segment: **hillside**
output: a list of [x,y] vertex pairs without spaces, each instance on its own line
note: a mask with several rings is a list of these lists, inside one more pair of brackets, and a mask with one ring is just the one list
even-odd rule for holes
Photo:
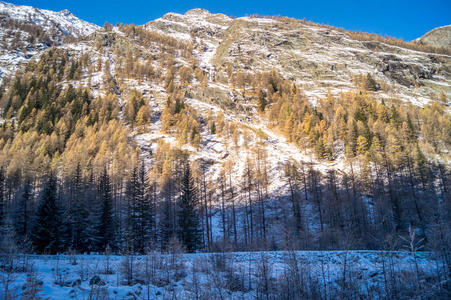
[[67,10],[56,12],[35,8],[28,6],[20,6],[0,1],[0,40],[2,44],[0,55],[0,83],[3,76],[12,75],[20,64],[27,61],[35,55],[39,56],[39,54],[47,48],[53,45],[60,45],[64,43],[89,34],[100,28],[98,26],[81,20]]

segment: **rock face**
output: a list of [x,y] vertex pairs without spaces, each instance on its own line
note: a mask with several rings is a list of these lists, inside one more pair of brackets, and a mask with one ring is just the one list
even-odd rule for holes
[[[302,89],[310,91],[312,95],[322,97],[329,91],[333,93],[355,89],[357,76],[369,74],[379,83],[385,87],[378,95],[385,97],[397,97],[406,101],[413,101],[417,104],[429,103],[430,95],[444,93],[451,96],[451,56],[426,53],[393,46],[376,41],[356,41],[347,34],[330,28],[281,20],[245,17],[233,19],[221,14],[212,14],[205,10],[195,9],[183,14],[168,13],[161,18],[143,25],[147,30],[154,31],[193,43],[198,54],[199,64],[206,73],[213,74],[230,67],[235,71],[250,72],[254,70],[268,70],[275,69],[286,77],[297,82]],[[436,39],[436,45],[449,45],[451,38],[451,25],[431,31],[425,41]]]
[[440,47],[451,47],[451,25],[447,25],[449,26],[445,26],[437,28],[436,28],[428,32],[423,36],[417,40],[416,41],[426,45],[428,45]]

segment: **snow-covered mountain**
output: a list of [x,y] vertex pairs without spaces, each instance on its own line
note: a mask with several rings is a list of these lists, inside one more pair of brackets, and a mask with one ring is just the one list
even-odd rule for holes
[[[314,105],[329,93],[336,95],[350,91],[358,91],[360,87],[356,81],[359,76],[370,74],[383,88],[371,96],[377,99],[398,99],[421,107],[437,100],[437,95],[443,94],[449,99],[451,95],[451,56],[417,51],[378,41],[364,41],[355,39],[345,32],[316,24],[271,18],[242,17],[234,19],[222,14],[213,14],[203,9],[194,9],[183,14],[169,13],[158,19],[143,25],[146,30],[169,36],[181,41],[193,43],[197,63],[209,77],[209,84],[205,87],[194,86],[188,88],[190,96],[185,102],[204,115],[224,111],[228,120],[240,122],[254,131],[263,130],[269,137],[265,144],[267,148],[270,164],[271,189],[275,194],[283,191],[284,182],[278,166],[292,160],[299,162],[311,162],[324,171],[331,168],[342,170],[346,167],[341,159],[337,159],[333,162],[317,161],[311,153],[299,151],[297,147],[287,142],[283,136],[270,128],[268,121],[257,114],[256,106],[237,89],[221,83],[215,79],[227,77],[226,69],[231,68],[235,72],[251,73],[275,70],[285,78],[293,81],[300,87]],[[246,156],[241,152],[227,151],[228,140],[216,137],[208,137],[209,143],[204,147],[197,150],[194,157],[213,160],[222,163],[231,157],[236,163],[236,174],[241,174]],[[143,147],[165,136],[150,133],[137,135],[138,141]],[[156,95],[156,99],[165,99],[165,94],[160,92],[163,88],[134,83],[134,86],[143,91],[150,91]],[[176,59],[181,64],[188,64],[182,59]],[[153,127],[152,131],[159,132],[158,127]],[[214,165],[211,169],[216,177]],[[209,132],[203,132],[207,137]]]
[[12,74],[22,62],[27,61],[32,57],[52,45],[58,45],[90,34],[100,27],[96,25],[79,19],[67,10],[57,12],[26,6],[22,6],[0,1],[0,39],[2,42],[0,49],[0,80],[5,75]]
[[376,41],[363,41],[354,39],[345,32],[311,23],[278,20],[269,18],[256,18],[246,17],[233,19],[222,14],[212,14],[202,9],[193,9],[184,14],[168,13],[161,18],[143,25],[146,29],[155,31],[183,40],[194,39],[202,67],[213,66],[217,69],[230,65],[235,69],[268,70],[274,68],[289,78],[293,79],[313,97],[324,97],[330,90],[336,94],[349,89],[355,89],[355,76],[369,73],[378,81],[393,88],[389,92],[379,91],[378,96],[388,98],[394,94],[401,99],[420,105],[428,103],[431,92],[443,91],[451,96],[451,57],[447,55],[436,55],[403,48]]
[[78,18],[69,11],[65,10],[58,12],[26,6],[16,5],[6,2],[0,1],[0,14],[3,18],[3,22],[8,19],[39,25],[46,31],[50,32],[55,29],[60,30],[65,34],[69,34],[75,37],[79,37],[84,35],[88,35],[98,29],[99,26],[82,20]]
[[[118,98],[119,117],[129,129],[150,169],[154,166],[155,160],[151,153],[155,153],[163,141],[188,152],[192,160],[208,163],[207,176],[213,183],[217,181],[226,164],[230,163],[231,179],[236,186],[240,186],[247,161],[253,160],[260,148],[264,154],[269,181],[267,191],[271,199],[287,196],[288,188],[283,168],[288,162],[308,165],[325,174],[332,169],[341,174],[350,170],[346,160],[344,143],[331,134],[333,153],[329,160],[317,158],[312,147],[301,148],[288,140],[284,132],[271,121],[268,110],[263,113],[258,111],[259,92],[268,93],[268,86],[259,86],[262,77],[274,72],[281,80],[274,85],[273,98],[268,100],[269,107],[275,104],[282,90],[295,86],[308,104],[315,108],[326,98],[361,91],[363,78],[370,74],[378,88],[368,92],[373,102],[393,101],[421,107],[435,102],[450,110],[444,103],[451,97],[451,56],[408,48],[413,45],[392,43],[385,41],[362,39],[348,32],[331,27],[291,19],[250,17],[232,18],[222,14],[214,14],[202,9],[194,9],[183,14],[169,13],[156,20],[140,26],[124,26],[102,29],[78,19],[66,11],[58,13],[9,4],[2,2],[0,6],[5,15],[4,19],[16,20],[44,28],[49,32],[56,31],[55,46],[69,54],[71,65],[67,65],[59,85],[89,86],[92,96],[105,98],[109,92]],[[1,72],[8,73],[20,62],[40,53],[52,44],[45,35],[40,43],[26,45],[34,29],[21,30],[16,23],[16,28],[0,31],[4,41],[0,61]],[[166,131],[161,117],[170,100],[177,96],[198,115],[200,141],[196,146],[179,137],[183,134],[174,129]],[[141,93],[151,111],[150,123],[140,128],[132,127],[124,117],[133,90]],[[236,128],[236,134],[216,134],[210,125],[220,114],[227,125]],[[202,70],[183,83],[179,72],[185,66],[193,73]],[[58,32],[77,37],[95,32],[85,39],[58,39]],[[11,47],[15,39],[23,43],[21,47]],[[84,55],[82,67],[74,62]],[[177,85],[179,92],[176,96],[170,85]],[[238,82],[241,75],[253,80],[243,79],[244,85]],[[75,68],[79,68],[78,76],[74,76]],[[67,76],[72,67],[72,76]]]
[[[311,150],[302,151],[271,126],[267,118],[257,113],[257,106],[253,96],[245,95],[243,90],[220,79],[229,78],[229,72],[251,74],[275,71],[287,80],[296,84],[314,105],[328,94],[338,95],[347,91],[359,91],[358,77],[370,74],[382,88],[371,96],[377,99],[397,99],[420,106],[435,101],[440,93],[449,98],[451,94],[451,56],[417,51],[378,41],[364,41],[353,38],[349,33],[329,27],[286,19],[252,17],[232,18],[222,14],[213,14],[203,9],[193,9],[184,14],[170,13],[139,27],[193,47],[194,62],[187,59],[176,53],[173,64],[177,67],[197,65],[207,76],[207,84],[200,84],[195,80],[189,85],[184,85],[186,105],[195,109],[202,119],[223,112],[227,121],[239,123],[253,132],[261,131],[268,137],[263,143],[268,153],[270,184],[270,190],[274,196],[285,194],[286,187],[280,167],[288,161],[309,162],[324,171],[333,168],[341,171],[346,168],[342,146],[338,145],[337,157],[331,162],[317,160]],[[155,59],[165,48],[157,42],[144,47],[137,36],[129,36],[116,27],[111,30],[98,32],[85,41],[76,43],[66,43],[61,46],[76,55],[90,50],[93,65],[99,61],[109,61],[111,74],[116,80],[116,91],[121,106],[127,105],[126,91],[136,89],[149,99],[154,115],[159,117],[165,106],[169,94],[165,83],[125,78],[117,71],[124,68],[123,57],[129,52],[136,53],[138,62],[149,64],[164,76],[167,69]],[[59,29],[75,37],[94,32],[98,26],[80,20],[67,11],[54,12],[0,2],[0,10],[11,19],[17,19],[41,26],[48,31]],[[196,150],[188,144],[181,147],[191,152],[193,160],[204,160],[212,163],[209,173],[212,178],[218,178],[222,163],[230,159],[234,160],[236,181],[241,176],[247,155],[230,149],[231,142],[230,137],[212,135],[206,126],[201,133],[204,142]],[[146,131],[135,132],[135,138],[141,149],[155,151],[159,140],[177,144],[173,134],[162,131],[162,122],[156,117]],[[14,66],[46,48],[41,45],[26,51],[5,50],[1,60],[3,65]],[[105,95],[102,72],[95,72],[90,79],[92,94]],[[70,84],[87,84],[88,76],[84,73],[80,80]],[[259,144],[256,139],[250,142],[250,147]],[[237,144],[244,145],[242,136]],[[104,47],[104,51],[96,51],[99,46]],[[8,68],[3,67],[3,72],[8,73]],[[22,41],[27,34],[22,32]]]

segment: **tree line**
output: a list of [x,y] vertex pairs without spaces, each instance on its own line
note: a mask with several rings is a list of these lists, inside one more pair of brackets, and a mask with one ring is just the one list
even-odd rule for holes
[[[1,210],[0,219],[2,230],[2,242],[13,240],[24,252],[53,254],[74,251],[80,253],[113,251],[117,253],[141,253],[158,248],[165,249],[172,238],[178,238],[187,251],[192,252],[202,249],[200,220],[198,212],[196,191],[189,164],[184,164],[180,181],[177,201],[171,204],[170,211],[164,211],[157,220],[157,211],[160,207],[153,191],[148,185],[148,178],[143,166],[134,168],[127,181],[124,193],[118,197],[114,195],[110,176],[106,167],[97,177],[91,173],[88,177],[84,177],[79,164],[71,177],[61,180],[53,173],[46,174],[40,188],[35,187],[30,180],[24,179],[23,186],[12,199],[8,200],[7,179],[3,168],[0,173],[0,200]],[[176,215],[172,216],[172,204],[176,210]],[[171,219],[165,219],[166,214]]]

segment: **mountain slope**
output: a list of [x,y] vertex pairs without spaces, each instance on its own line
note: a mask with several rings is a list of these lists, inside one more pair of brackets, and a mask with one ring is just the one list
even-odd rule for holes
[[[435,48],[369,37],[307,22],[282,18],[264,18],[248,17],[235,19],[196,8],[182,15],[171,13],[142,26],[129,25],[107,26],[80,40],[68,40],[38,51],[38,55],[2,90],[0,106],[4,120],[0,130],[0,166],[5,166],[11,195],[19,195],[26,175],[43,186],[43,174],[53,169],[70,188],[75,173],[89,181],[93,192],[96,180],[104,181],[111,177],[115,210],[119,212],[118,224],[129,224],[127,218],[129,178],[144,168],[142,180],[149,183],[158,218],[170,218],[156,226],[161,231],[174,229],[173,218],[179,191],[180,177],[187,162],[191,164],[202,202],[206,247],[227,239],[238,249],[262,249],[284,247],[280,237],[297,237],[313,249],[326,244],[331,249],[343,247],[340,237],[344,235],[357,247],[374,249],[391,234],[401,235],[408,232],[410,224],[424,235],[439,213],[444,220],[450,219],[441,206],[448,201],[451,136],[451,117],[448,104],[451,84],[450,55],[434,53]],[[127,240],[119,229],[116,241]],[[165,247],[164,237],[159,238],[160,247]],[[71,199],[72,191],[69,187],[66,196]],[[96,197],[86,193],[87,200]]]
[[28,22],[33,24],[42,26],[44,30],[49,32],[56,29],[61,30],[63,34],[67,35],[68,34],[77,37],[90,34],[99,28],[99,26],[82,20],[78,18],[69,11],[65,10],[58,12],[30,7],[31,6],[22,6],[0,1],[0,15],[2,15],[3,21],[10,19],[15,21]]
[[35,8],[28,6],[20,6],[0,1],[0,25],[2,29],[0,32],[0,39],[2,42],[2,46],[0,50],[0,83],[2,76],[13,73],[19,64],[28,60],[34,55],[39,53],[50,46],[65,43],[90,34],[99,28],[99,26],[79,19],[67,10],[56,12]]
[[344,90],[356,89],[356,77],[370,73],[382,87],[377,97],[388,98],[394,95],[404,100],[418,104],[428,103],[432,94],[439,94],[443,91],[446,95],[451,95],[451,56],[432,54],[402,48],[375,41],[361,41],[353,39],[346,33],[330,28],[282,20],[255,18],[239,18],[233,20],[223,15],[213,15],[204,10],[192,10],[183,15],[169,13],[160,19],[147,23],[144,28],[187,40],[195,37],[195,47],[201,66],[206,70],[213,65],[217,72],[224,71],[228,66],[232,66],[233,70],[269,70],[274,68],[295,81],[309,93],[324,97],[330,89],[335,95]]

